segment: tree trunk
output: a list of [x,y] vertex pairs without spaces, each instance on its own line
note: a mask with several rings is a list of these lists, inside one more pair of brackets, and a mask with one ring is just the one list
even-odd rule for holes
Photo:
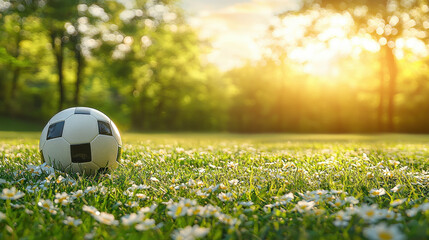
[[15,67],[13,73],[12,81],[11,96],[11,100],[14,100],[16,95],[17,88],[19,76],[20,74],[20,69],[21,71],[20,67],[16,66]]
[[397,67],[395,57],[393,53],[393,49],[389,47],[386,44],[385,48],[386,54],[386,61],[388,72],[389,77],[388,92],[388,110],[387,108],[388,114],[388,130],[391,132],[395,131],[394,120],[394,115],[395,105],[394,100],[396,93],[396,85],[397,71]]
[[63,60],[64,42],[61,35],[59,37],[56,32],[52,32],[51,35],[51,42],[57,65],[58,82],[59,98],[59,103],[58,108],[59,106],[59,111],[63,109],[64,101],[65,99],[64,94],[65,90],[63,80],[64,82],[63,75]]
[[[20,74],[20,66],[14,66],[12,81],[11,96],[11,100],[13,100],[15,99],[18,82]],[[17,34],[15,45],[16,50],[14,56],[15,60],[16,59],[20,56],[20,43],[22,39],[22,33],[21,35],[23,25],[22,20],[20,17],[19,22],[19,28],[20,28]]]
[[278,122],[277,127],[273,130],[281,132],[285,132],[287,128],[286,121],[286,108],[285,99],[284,95],[286,90],[286,83],[287,73],[286,73],[284,60],[281,60],[280,71],[280,87],[279,92],[280,94],[278,100]]
[[385,88],[385,57],[383,48],[381,48],[380,51],[379,61],[380,65],[379,74],[380,81],[379,90],[379,102],[377,114],[377,119],[378,127],[377,131],[382,133],[385,129],[384,128],[384,108]]
[[75,59],[77,64],[76,73],[75,91],[74,98],[74,105],[78,106],[79,105],[79,101],[80,89],[82,81],[82,75],[84,63],[84,60],[82,55],[81,50],[79,43],[75,46],[74,52],[75,50]]

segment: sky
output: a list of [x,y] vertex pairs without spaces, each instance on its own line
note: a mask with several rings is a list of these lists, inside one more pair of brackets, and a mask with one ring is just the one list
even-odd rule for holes
[[292,9],[297,9],[299,0],[182,0],[181,5],[187,13],[187,17],[188,21],[193,27],[197,28],[202,39],[209,39],[212,44],[213,49],[206,57],[208,61],[215,64],[222,70],[227,70],[242,64],[248,60],[257,60],[261,55],[260,40],[266,32],[269,26],[276,18],[276,14]]

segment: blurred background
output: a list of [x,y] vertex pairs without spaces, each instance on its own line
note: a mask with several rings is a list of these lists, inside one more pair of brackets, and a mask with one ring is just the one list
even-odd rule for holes
[[187,131],[221,131],[255,133],[263,132],[362,133],[394,132],[429,133],[429,2],[425,0],[186,0],[179,1],[167,0],[0,0],[0,130],[38,129],[58,111],[73,106],[86,106],[99,109],[112,118],[122,130],[152,132]]

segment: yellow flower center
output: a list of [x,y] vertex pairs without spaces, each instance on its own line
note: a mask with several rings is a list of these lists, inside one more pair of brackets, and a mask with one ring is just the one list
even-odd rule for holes
[[180,215],[180,214],[182,211],[182,206],[178,206],[176,210],[175,215],[176,216]]
[[391,233],[387,232],[380,232],[378,235],[379,239],[384,240],[389,240],[393,239],[393,237]]
[[375,212],[372,210],[369,211],[365,214],[370,217],[374,216]]

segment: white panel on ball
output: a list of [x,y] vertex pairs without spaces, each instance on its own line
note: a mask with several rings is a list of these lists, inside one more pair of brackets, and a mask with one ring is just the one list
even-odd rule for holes
[[73,163],[64,171],[67,173],[78,173],[84,175],[92,175],[96,174],[99,169],[99,167],[93,163],[91,162],[87,162],[89,163]]
[[112,127],[112,133],[117,142],[121,147],[122,145],[122,143],[119,131],[117,127],[116,126],[113,121],[110,121],[110,123]]
[[91,109],[91,115],[95,117],[98,120],[103,121],[109,123],[110,119],[103,113],[95,109]]
[[[116,159],[113,161],[109,161],[108,168],[111,169],[116,169],[117,168],[119,164],[116,160]],[[118,151],[117,149],[116,153]]]
[[117,168],[116,159],[118,151],[118,145],[116,141],[112,136],[103,135],[99,135],[91,142],[91,147],[92,161],[96,164],[101,168],[109,167]]
[[49,140],[44,144],[43,151],[42,151],[46,162],[50,165],[55,167],[56,168],[61,170],[65,170],[71,163],[71,158],[70,154],[64,154],[66,153],[70,153],[70,145],[67,141],[62,138],[57,138]]
[[53,123],[61,121],[63,121],[69,117],[74,114],[75,108],[69,108],[60,112],[55,115],[50,119],[49,123]]
[[66,119],[62,136],[71,144],[77,144],[88,143],[92,141],[98,134],[98,127],[97,120],[93,117],[89,115],[81,114],[75,114]]
[[96,174],[99,169],[99,167],[92,162],[89,162],[85,163],[79,163],[79,168],[80,166],[81,171],[80,173],[84,175],[92,175]]
[[67,173],[81,173],[81,168],[78,163],[73,163],[64,171]]

